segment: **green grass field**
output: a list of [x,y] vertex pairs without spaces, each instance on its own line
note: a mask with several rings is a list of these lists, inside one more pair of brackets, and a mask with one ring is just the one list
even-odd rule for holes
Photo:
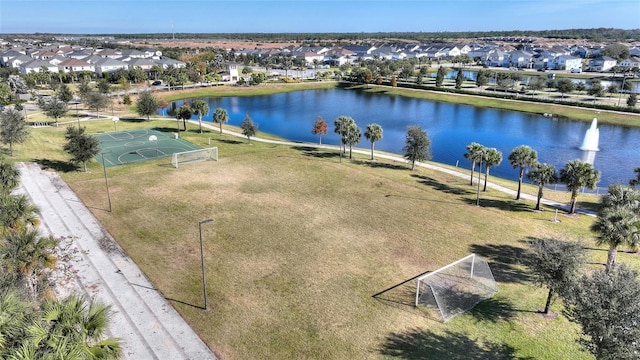
[[[68,157],[62,150],[64,127],[34,129],[27,143],[16,146],[16,160],[35,162],[58,171],[168,300],[222,359],[382,359],[591,359],[577,344],[578,330],[562,316],[559,301],[551,307],[560,316],[548,319],[534,313],[544,305],[546,289],[534,287],[522,262],[526,240],[534,237],[584,241],[592,263],[604,263],[607,251],[595,248],[589,228],[592,217],[559,215],[561,223],[552,223],[553,211],[533,212],[533,204],[493,191],[481,194],[482,207],[475,207],[476,191],[463,179],[423,169],[411,172],[407,163],[370,161],[363,155],[340,164],[337,152],[304,146],[292,147],[266,144],[209,131],[199,135],[195,124],[180,136],[201,147],[218,146],[220,160],[171,168],[167,159],[108,168],[113,213],[108,213],[103,174],[99,163],[93,161],[85,174],[66,164]],[[415,282],[407,280],[474,252],[489,259],[500,292],[471,311],[443,325],[412,305]],[[197,222],[212,217],[215,222],[203,225],[210,311],[202,311],[203,302]],[[163,126],[167,121],[119,122],[118,131]],[[86,122],[88,134],[111,130],[111,120]],[[640,266],[635,254],[621,253],[618,261]],[[578,197],[592,207],[597,198],[582,195]],[[554,196],[568,200],[569,194],[559,193]],[[585,271],[601,266],[592,264]]]

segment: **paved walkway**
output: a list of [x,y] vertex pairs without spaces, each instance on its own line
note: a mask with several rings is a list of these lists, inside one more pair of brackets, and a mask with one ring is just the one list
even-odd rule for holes
[[74,237],[71,247],[79,250],[72,265],[79,270],[75,280],[56,290],[59,296],[63,296],[71,291],[82,294],[111,306],[112,315],[108,330],[110,336],[122,339],[123,351],[122,359],[141,360],[151,359],[172,360],[188,359],[195,360],[217,359],[216,357],[159,292],[154,287],[131,259],[124,254],[117,244],[75,194],[56,173],[42,170],[35,163],[19,163],[18,167],[21,174],[21,192],[26,193],[34,204],[40,209],[42,222],[40,228],[43,235],[52,235],[56,237]]

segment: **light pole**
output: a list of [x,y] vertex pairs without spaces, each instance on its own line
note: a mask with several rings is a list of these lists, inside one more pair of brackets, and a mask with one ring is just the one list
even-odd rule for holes
[[198,223],[199,229],[199,236],[200,246],[201,260],[202,276],[202,280],[204,300],[204,311],[208,310],[207,294],[206,285],[205,269],[204,254],[203,248],[202,231],[202,225],[213,221],[213,219],[204,219],[206,220],[202,220]]
[[104,158],[104,153],[101,153],[103,168],[104,175],[106,188],[108,201],[109,207],[109,212],[112,212],[112,205],[110,197],[110,193],[109,191],[107,174],[106,169],[106,164]]
[[117,132],[117,124],[119,120],[119,118],[117,117],[113,117],[114,127],[114,131]]

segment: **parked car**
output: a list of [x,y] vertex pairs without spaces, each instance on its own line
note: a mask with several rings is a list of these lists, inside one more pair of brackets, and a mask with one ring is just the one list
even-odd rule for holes
[[152,85],[153,86],[157,86],[162,85],[162,81],[157,80],[153,82]]
[[579,68],[573,68],[572,70],[571,68],[571,73],[580,73],[583,71]]

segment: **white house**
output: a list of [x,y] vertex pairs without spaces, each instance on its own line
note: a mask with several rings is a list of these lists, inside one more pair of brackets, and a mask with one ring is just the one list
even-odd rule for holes
[[95,71],[95,66],[83,60],[72,58],[58,64],[59,71],[64,73],[88,71],[93,72]]
[[605,72],[610,70],[617,65],[617,60],[610,57],[605,56],[597,58],[593,59],[592,58],[589,64],[589,70],[592,71],[596,71]]
[[574,69],[578,69],[582,70],[582,60],[581,58],[568,55],[563,55],[556,57],[554,62],[555,64],[554,68],[560,70],[568,70],[570,71]]
[[94,63],[96,73],[101,74],[106,72],[108,73],[112,73],[120,69],[127,70],[128,68],[128,64],[124,62],[117,60],[113,59],[106,57],[108,58],[103,58],[99,60]]
[[19,68],[20,73],[24,74],[41,72],[43,68],[47,68],[49,72],[54,73],[58,73],[58,66],[52,64],[46,61],[34,59],[27,63],[21,64]]
[[634,68],[640,68],[640,58],[638,57],[631,57],[620,62],[619,66],[625,69],[626,70],[630,70]]

